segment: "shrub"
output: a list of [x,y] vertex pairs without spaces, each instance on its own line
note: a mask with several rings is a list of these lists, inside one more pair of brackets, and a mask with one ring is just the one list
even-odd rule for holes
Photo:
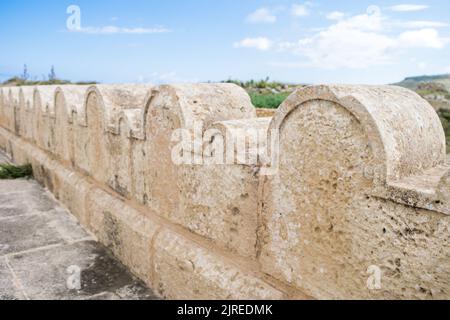
[[0,164],[0,179],[10,179],[27,178],[32,176],[32,166],[28,164],[26,165],[20,166],[16,166],[8,164]]
[[290,94],[291,93],[284,93],[268,94],[250,93],[250,95],[253,105],[257,108],[262,108],[275,109],[279,107],[282,103]]

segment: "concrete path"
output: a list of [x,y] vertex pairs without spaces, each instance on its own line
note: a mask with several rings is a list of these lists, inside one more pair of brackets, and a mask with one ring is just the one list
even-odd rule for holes
[[[127,269],[77,223],[76,219],[73,217],[54,200],[51,194],[42,188],[34,180],[0,180],[0,300],[25,299],[63,300],[68,299],[125,299],[129,300],[142,299],[155,299],[154,294],[142,283],[130,274]],[[0,163],[5,161],[0,154]]]

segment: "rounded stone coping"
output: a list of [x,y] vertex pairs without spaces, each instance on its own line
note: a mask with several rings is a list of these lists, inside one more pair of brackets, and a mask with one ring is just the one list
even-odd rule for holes
[[445,135],[440,121],[434,109],[423,99],[415,93],[407,89],[391,86],[326,85],[320,85],[297,89],[280,107],[272,121],[269,131],[281,129],[289,114],[309,101],[318,100],[324,100],[336,103],[348,110],[361,123],[365,130],[375,158],[375,180],[384,185],[389,182],[398,180],[408,176],[420,174],[429,169],[444,164],[446,155],[445,150]]
[[[164,102],[171,102],[179,114],[182,126],[188,130],[201,123],[204,129],[209,127],[214,123],[219,121],[256,118],[256,111],[252,104],[249,96],[245,90],[238,86],[233,84],[203,84],[185,84],[163,85],[156,88],[156,93],[150,99],[146,108],[152,108],[152,98],[158,95],[162,98]],[[162,108],[168,106],[158,106]]]
[[[165,103],[164,108],[170,108],[180,116],[180,121],[185,128],[190,129],[197,123],[202,123],[205,128],[214,122],[233,119],[256,118],[256,112],[247,93],[241,88],[232,84],[179,84],[155,86],[148,84],[107,84],[103,85],[66,85],[7,87],[0,87],[0,100],[2,107],[17,105],[29,112],[38,112],[43,116],[56,117],[56,101],[57,95],[62,94],[65,104],[65,112],[68,118],[68,123],[75,123],[86,128],[87,124],[86,106],[89,98],[94,94],[103,114],[103,123],[105,130],[114,134],[120,134],[120,124],[123,120],[128,130],[127,136],[139,139],[145,139],[145,129],[148,111],[152,108],[155,96],[162,95]],[[35,103],[40,100],[40,110],[35,110]]]

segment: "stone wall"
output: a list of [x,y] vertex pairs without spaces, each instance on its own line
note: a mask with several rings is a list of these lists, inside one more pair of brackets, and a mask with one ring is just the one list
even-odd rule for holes
[[[176,299],[449,299],[450,292],[450,168],[445,159],[445,136],[438,117],[431,106],[413,92],[396,87],[346,86],[316,86],[300,89],[291,95],[272,118],[258,118],[245,90],[231,84],[151,85],[56,86],[0,88],[0,146],[19,163],[32,163],[37,180],[44,185],[133,272],[165,298]],[[174,130],[182,128],[193,135],[215,129],[210,141],[224,137],[226,146],[240,128],[244,133],[256,128],[270,139],[275,131],[279,137],[278,149],[266,143],[272,162],[262,157],[254,164],[236,162],[229,164],[204,163],[179,165],[173,162]],[[379,282],[375,287],[370,285],[375,273]],[[246,145],[246,155],[255,151]]]

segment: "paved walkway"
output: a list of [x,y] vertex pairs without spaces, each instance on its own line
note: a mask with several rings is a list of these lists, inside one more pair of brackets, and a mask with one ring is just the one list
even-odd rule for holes
[[[33,180],[0,180],[0,300],[25,299],[63,300],[70,299],[107,299],[120,300],[155,299],[154,294],[142,283],[130,274],[125,267],[79,225],[75,219],[53,199],[52,195],[41,187]],[[5,160],[0,152],[0,164]]]

